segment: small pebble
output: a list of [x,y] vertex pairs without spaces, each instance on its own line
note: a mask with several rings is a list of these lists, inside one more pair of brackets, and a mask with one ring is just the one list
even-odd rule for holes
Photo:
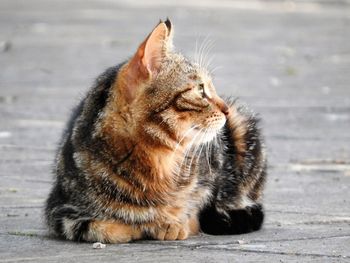
[[245,244],[245,241],[243,240],[237,240],[237,244]]
[[93,248],[96,249],[102,249],[106,247],[106,244],[104,244],[100,242],[95,242],[97,243],[93,243]]

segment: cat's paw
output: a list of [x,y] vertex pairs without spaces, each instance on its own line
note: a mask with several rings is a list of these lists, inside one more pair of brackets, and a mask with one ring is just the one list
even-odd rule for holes
[[183,225],[177,224],[178,223],[170,224],[166,223],[161,226],[161,227],[157,229],[155,237],[158,240],[182,240],[186,239],[189,235],[189,231],[187,223]]
[[247,233],[259,230],[261,227],[264,219],[264,215],[263,208],[261,204],[254,204],[256,205],[246,207],[241,209],[231,210],[226,211],[226,214],[221,213],[213,206],[205,208],[201,213],[200,220],[201,230],[205,233],[215,235],[240,234]]

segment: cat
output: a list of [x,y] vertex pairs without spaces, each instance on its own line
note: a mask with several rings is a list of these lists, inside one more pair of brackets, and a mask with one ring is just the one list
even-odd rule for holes
[[55,160],[55,182],[46,202],[45,215],[50,233],[69,240],[93,242],[118,243],[144,239],[169,240],[182,240],[202,232],[215,235],[246,233],[260,229],[264,218],[262,195],[266,174],[266,155],[257,117],[244,106],[230,98],[224,100],[217,95],[210,74],[201,64],[191,61],[173,49],[172,41],[174,29],[168,18],[160,22],[140,45],[131,59],[108,69],[96,79],[96,83],[74,110],[60,143]]

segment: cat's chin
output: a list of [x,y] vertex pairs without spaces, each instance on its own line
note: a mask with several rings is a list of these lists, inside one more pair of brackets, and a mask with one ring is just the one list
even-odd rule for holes
[[209,131],[204,134],[203,135],[198,141],[198,144],[201,144],[210,142],[215,138],[219,131],[220,130],[212,130],[214,131]]
[[211,126],[208,130],[207,128],[201,137],[200,136],[199,142],[200,144],[205,143],[207,143],[213,140],[224,126],[226,122],[226,119],[224,118],[211,124]]
[[[225,123],[225,121],[221,122],[220,122],[208,129],[201,130],[199,134],[197,134],[196,138],[193,143],[196,145],[207,143],[212,141],[217,135],[223,127]],[[199,128],[197,131],[197,133],[199,129],[200,130]]]

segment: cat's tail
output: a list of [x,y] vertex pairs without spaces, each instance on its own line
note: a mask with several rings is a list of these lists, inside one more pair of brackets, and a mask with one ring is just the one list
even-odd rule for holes
[[217,179],[213,199],[210,204],[203,209],[200,216],[200,222],[202,231],[211,234],[240,234],[255,231],[260,229],[262,225],[264,217],[263,205],[261,205],[263,188],[266,178],[266,158],[265,149],[259,126],[259,120],[248,108],[238,102],[231,99],[225,100],[231,109],[231,114],[229,115],[221,136],[221,142],[224,146],[222,152],[222,160],[223,162],[220,174]]
[[206,207],[201,211],[200,216],[200,224],[201,230],[205,233],[215,235],[221,235],[240,234],[247,233],[259,230],[261,228],[264,218],[264,213],[263,208],[261,204],[254,204],[256,205],[248,206],[243,209],[231,210],[223,212],[220,211],[213,205]]
[[75,241],[87,241],[90,223],[92,222],[92,218],[88,216],[81,211],[77,207],[70,205],[60,205],[51,209],[47,208],[46,211],[46,218],[50,233],[62,238]]
[[47,209],[46,212],[47,221],[51,234],[54,234],[59,237],[70,240],[75,241],[97,242],[110,243],[125,243],[134,240],[142,239],[143,234],[142,230],[138,228],[113,219],[99,219],[93,218],[85,213],[84,211],[75,206],[65,204],[52,208],[54,209]]

